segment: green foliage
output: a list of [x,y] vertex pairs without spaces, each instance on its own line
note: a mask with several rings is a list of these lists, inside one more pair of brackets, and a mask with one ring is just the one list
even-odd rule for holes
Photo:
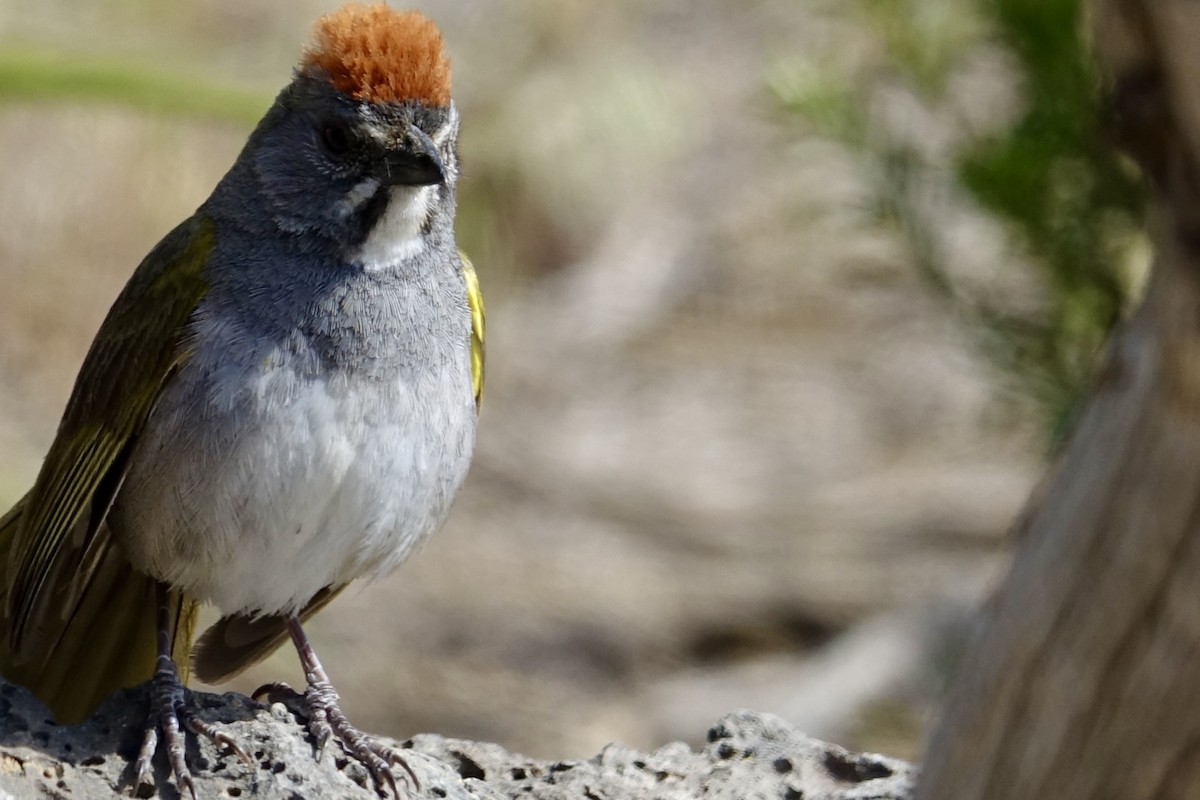
[[867,129],[865,110],[845,78],[829,65],[816,65],[799,58],[779,60],[768,77],[768,87],[785,112],[803,118],[814,133],[863,148]]
[[1027,106],[1023,118],[1006,134],[979,144],[963,155],[959,164],[962,181],[984,207],[1013,223],[1040,264],[1047,307],[1039,318],[1009,316],[996,309],[987,309],[990,324],[1007,340],[1012,364],[1035,383],[1034,388],[1046,405],[1054,428],[1060,429],[1088,378],[1098,349],[1121,314],[1130,291],[1123,261],[1127,237],[1142,226],[1145,200],[1139,180],[1102,139],[1098,79],[1082,33],[1080,0],[993,0],[984,7],[994,13],[1000,33],[1018,57],[1023,70]]
[[[1128,254],[1143,228],[1144,194],[1136,173],[1103,141],[1099,81],[1083,32],[1081,0],[853,0],[833,9],[869,31],[874,45],[862,49],[882,55],[847,66],[826,55],[807,62],[798,54],[778,63],[767,83],[781,107],[815,134],[831,137],[854,149],[876,178],[876,218],[894,225],[908,243],[921,274],[978,330],[987,350],[1042,407],[1049,431],[1059,432],[1085,387],[1097,352],[1134,291]],[[1011,54],[1024,105],[1013,123],[980,137],[961,136],[947,160],[932,164],[913,143],[872,125],[871,101],[879,86],[901,86],[932,110],[945,103],[949,80],[973,53],[999,44]],[[960,285],[937,243],[942,221],[917,202],[915,188],[928,181],[948,180],[1012,232],[1014,248],[1034,264],[1040,297],[1033,309],[1014,305]]]
[[947,76],[967,49],[978,40],[981,30],[979,19],[972,13],[963,13],[963,0],[862,0],[862,12],[866,21],[880,36],[893,63],[923,92],[938,92],[943,86]]

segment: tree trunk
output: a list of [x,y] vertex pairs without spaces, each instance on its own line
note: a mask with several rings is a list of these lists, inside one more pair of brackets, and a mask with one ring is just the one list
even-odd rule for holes
[[917,797],[927,800],[992,800],[1044,798],[1200,798],[1200,180],[1200,3],[1183,0],[1105,0],[1094,5],[1097,50],[1113,77],[1114,133],[1156,183],[1156,263],[1142,307],[1114,336],[1089,401],[1041,497],[1035,499],[1020,526],[1014,564],[966,658],[946,714],[931,744]]

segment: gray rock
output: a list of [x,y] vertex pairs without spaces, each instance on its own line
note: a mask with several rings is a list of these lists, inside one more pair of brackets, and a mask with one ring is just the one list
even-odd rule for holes
[[[707,745],[697,753],[678,742],[645,754],[615,743],[587,761],[536,761],[506,751],[498,745],[422,734],[400,744],[422,785],[412,798],[476,799],[595,800],[618,798],[765,800],[898,800],[911,797],[916,771],[910,764],[880,756],[855,754],[804,736],[775,715],[741,711],[729,714],[708,731]],[[106,798],[131,794],[132,760],[138,749],[147,696],[142,687],[114,695],[86,724],[58,727],[43,706],[24,689],[0,682],[0,798]],[[284,800],[378,797],[364,768],[333,747],[317,762],[312,740],[299,723],[304,711],[301,702],[260,704],[240,695],[195,693],[192,699],[201,718],[219,724],[254,758],[251,766],[189,735],[188,757],[200,799],[250,797]],[[160,758],[156,772],[158,796],[171,799],[179,796]]]

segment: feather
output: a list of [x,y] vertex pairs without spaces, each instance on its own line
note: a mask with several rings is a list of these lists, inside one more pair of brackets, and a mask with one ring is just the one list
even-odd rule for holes
[[[0,549],[4,554],[3,604],[7,634],[0,649],[0,672],[28,686],[63,719],[81,719],[110,691],[148,678],[154,669],[154,579],[135,572],[113,541],[104,519],[120,484],[127,458],[162,389],[188,352],[182,340],[187,321],[207,290],[202,268],[214,244],[213,224],[199,215],[177,227],[143,260],[107,316],[83,364],[54,442],[31,491],[0,521]],[[178,595],[173,600],[176,651],[186,655],[194,625],[195,604]]]
[[338,90],[361,102],[378,103],[395,103],[413,101],[440,108],[448,107],[451,99],[450,64],[445,54],[442,36],[435,24],[419,12],[398,12],[382,4],[367,6],[349,4],[319,20],[314,29],[314,44],[306,50],[301,69],[314,67],[323,72]]
[[[242,615],[231,615],[222,618],[207,629],[197,642],[193,654],[193,669],[197,678],[206,683],[218,683],[228,680],[246,668],[268,656],[288,639],[284,616],[268,615],[253,617]],[[300,621],[306,621],[336,597],[345,587],[325,587],[300,612]]]
[[460,257],[462,261],[467,290],[467,299],[471,315],[471,363],[473,387],[477,408],[481,403],[484,385],[485,361],[485,330],[486,316],[482,293],[476,272],[470,260],[460,250]]

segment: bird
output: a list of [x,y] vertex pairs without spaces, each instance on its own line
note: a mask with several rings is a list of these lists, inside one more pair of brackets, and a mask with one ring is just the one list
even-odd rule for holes
[[[148,252],[114,302],[87,352],[52,443],[31,489],[0,520],[3,632],[0,641],[0,674],[31,689],[64,723],[82,720],[115,689],[150,681],[150,712],[135,766],[136,784],[151,783],[151,761],[163,746],[178,790],[197,796],[185,754],[185,734],[209,736],[226,751],[246,756],[234,740],[192,711],[185,683],[223,681],[292,640],[306,677],[304,695],[318,756],[332,740],[366,765],[379,786],[399,795],[393,765],[408,767],[399,754],[351,725],[302,625],[356,579],[378,578],[392,571],[443,523],[472,461],[484,369],[484,309],[476,271],[455,244],[459,112],[451,96],[450,64],[439,27],[420,12],[351,3],[319,19],[296,69],[208,199]],[[214,605],[221,618],[197,637],[197,609]]]

